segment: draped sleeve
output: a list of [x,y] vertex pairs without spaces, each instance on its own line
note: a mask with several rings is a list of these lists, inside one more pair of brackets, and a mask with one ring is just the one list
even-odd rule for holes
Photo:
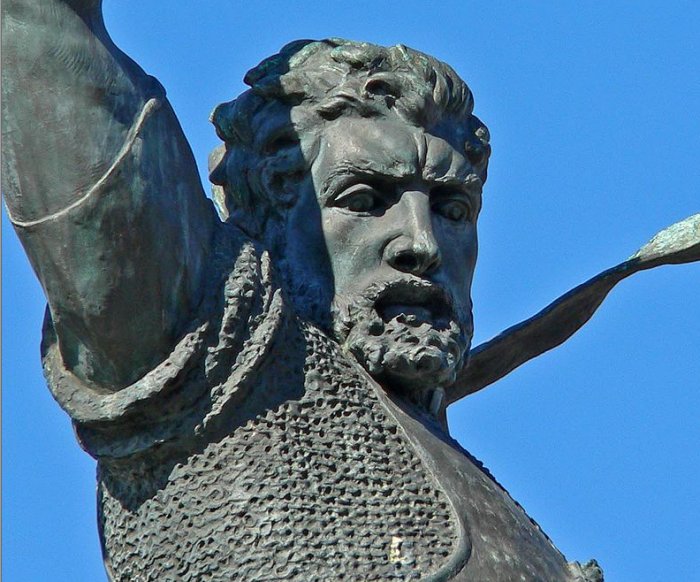
[[62,358],[49,312],[45,319],[42,358],[45,376],[54,398],[71,417],[81,446],[95,458],[120,458],[146,451],[155,446],[198,437],[214,426],[227,407],[242,401],[254,385],[256,373],[268,358],[271,344],[283,324],[291,315],[272,269],[269,254],[233,227],[223,224],[216,233],[209,274],[198,316],[178,341],[170,354],[140,379],[114,393],[80,379],[69,370]]

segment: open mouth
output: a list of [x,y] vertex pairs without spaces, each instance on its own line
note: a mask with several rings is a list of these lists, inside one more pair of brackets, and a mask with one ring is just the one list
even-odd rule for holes
[[452,308],[449,296],[438,286],[431,283],[419,283],[412,281],[402,281],[390,284],[381,291],[375,303],[375,309],[380,318],[386,323],[395,319],[400,323],[417,326],[426,323],[439,327],[446,325],[452,318]]

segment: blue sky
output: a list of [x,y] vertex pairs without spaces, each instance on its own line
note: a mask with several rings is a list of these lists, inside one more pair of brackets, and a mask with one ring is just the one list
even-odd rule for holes
[[[476,96],[476,114],[490,127],[494,150],[480,223],[480,256],[474,289],[476,344],[529,316],[569,288],[630,255],[661,228],[700,211],[700,9],[696,3],[606,2],[309,2],[183,2],[115,0],[105,2],[107,24],[116,42],[166,87],[206,179],[206,157],[218,141],[206,117],[215,105],[240,93],[245,71],[292,39],[337,36],[386,44],[403,43],[447,61],[468,83]],[[637,275],[614,291],[591,322],[567,344],[514,372],[498,384],[451,407],[450,428],[461,443],[482,461],[571,560],[599,559],[609,581],[697,580],[697,557],[700,553],[700,507],[697,484],[700,476],[700,264],[668,267]],[[68,418],[51,399],[40,372],[39,345],[44,298],[3,215],[3,401],[3,579],[10,581],[105,580],[96,531],[94,462],[76,445]]]

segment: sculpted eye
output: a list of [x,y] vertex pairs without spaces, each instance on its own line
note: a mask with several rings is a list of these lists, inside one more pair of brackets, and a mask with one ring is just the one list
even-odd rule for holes
[[472,218],[472,211],[471,206],[467,201],[459,199],[445,199],[436,201],[433,206],[433,210],[450,221],[459,222],[469,222]]
[[372,210],[375,208],[376,202],[375,197],[368,192],[360,192],[352,195],[345,200],[345,207],[354,212],[367,212]]
[[335,198],[333,205],[337,207],[344,208],[352,212],[360,213],[373,211],[384,207],[383,199],[377,190],[367,185],[361,184],[350,187]]

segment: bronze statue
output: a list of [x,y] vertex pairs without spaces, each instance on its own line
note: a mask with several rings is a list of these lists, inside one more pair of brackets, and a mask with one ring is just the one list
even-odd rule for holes
[[217,214],[201,188],[189,148],[161,86],[114,46],[105,31],[98,1],[5,4],[4,90],[32,98],[4,100],[3,178],[8,210],[49,300],[43,349],[45,370],[53,394],[73,420],[81,445],[98,460],[100,536],[109,577],[115,580],[345,579],[602,580],[598,565],[570,563],[482,466],[448,436],[445,408],[451,402],[492,383],[522,363],[561,343],[585,323],[616,282],[640,269],[700,259],[700,214],[665,230],[633,257],[566,294],[538,315],[472,351],[471,283],[477,252],[476,226],[490,150],[487,128],[473,114],[472,92],[448,65],[404,46],[384,47],[335,39],[292,42],[246,75],[249,91],[216,109],[211,119],[224,143],[210,158]]

